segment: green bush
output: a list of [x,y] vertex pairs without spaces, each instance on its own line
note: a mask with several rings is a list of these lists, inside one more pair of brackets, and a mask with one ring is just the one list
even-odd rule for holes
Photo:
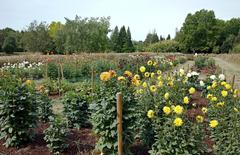
[[202,56],[198,57],[195,59],[195,66],[198,68],[202,68],[206,66],[205,61],[206,63],[207,57],[200,57]]
[[214,59],[202,56],[197,56],[199,57],[195,58],[195,66],[197,69],[201,69],[207,66],[211,67],[215,66],[215,60]]
[[52,78],[53,79],[57,79],[60,75],[59,76],[60,72],[57,70],[59,70],[59,66],[55,63],[57,62],[51,61],[53,62],[48,63],[48,77]]
[[51,101],[47,95],[43,94],[40,94],[40,92],[37,96],[37,103],[38,111],[37,109],[39,121],[40,120],[44,122],[48,122],[49,120],[49,116],[52,116],[53,114],[52,110],[52,106]]
[[89,107],[88,101],[88,97],[84,92],[76,93],[72,91],[68,92],[67,92],[64,97],[62,103],[63,101],[64,109],[64,114],[66,117],[68,121],[68,126],[71,128],[78,128],[85,127],[89,124],[88,122],[89,114],[88,105]]
[[[211,82],[209,86],[213,87],[210,89],[205,88],[205,96],[208,100],[208,112],[207,114],[210,121],[214,120],[218,122],[217,126],[213,127],[209,126],[208,129],[210,132],[210,138],[215,142],[213,148],[213,150],[214,154],[221,155],[235,155],[240,154],[240,148],[239,150],[240,142],[240,118],[239,120],[240,114],[240,101],[238,95],[238,90],[234,90],[230,84],[225,81],[223,81],[219,79],[214,79],[214,81],[210,79],[207,79]],[[212,100],[209,96],[211,94],[217,98],[217,102]],[[223,96],[222,92],[227,91],[227,96]],[[219,102],[224,104],[219,106]],[[214,87],[214,83],[216,84]]]
[[75,65],[70,63],[64,63],[63,68],[63,72],[65,80],[66,79],[73,79],[74,77],[78,77],[78,70],[77,70]]
[[155,137],[157,141],[153,144],[152,149],[150,152],[151,155],[158,155],[156,154],[163,155],[178,155],[182,154],[187,155],[200,155],[204,153],[204,148],[202,143],[204,135],[203,137],[204,132],[203,127],[198,127],[200,126],[195,123],[191,122],[188,120],[184,120],[185,122],[184,126],[182,126],[179,128],[175,128],[171,127],[172,125],[172,120],[170,119],[165,121],[164,128],[160,125],[159,124],[162,122],[157,122],[158,124],[159,125],[155,125],[155,130],[157,130],[158,131]]
[[63,121],[60,116],[56,116],[54,117],[50,117],[50,126],[44,131],[45,137],[44,135],[44,139],[47,143],[47,147],[55,154],[59,154],[65,150],[68,146],[66,143],[67,135],[68,135],[68,131],[66,122]]
[[231,53],[240,53],[240,44],[236,44],[231,51]]
[[179,47],[179,43],[177,41],[171,40],[164,40],[166,41],[162,41],[157,43],[151,44],[147,47],[147,51],[150,52],[156,52],[167,53],[172,52],[170,53],[174,52],[178,52]]
[[5,52],[10,54],[17,51],[16,39],[12,36],[7,36],[9,37],[6,37],[3,43],[2,48],[4,52],[5,50]]
[[117,111],[116,104],[116,93],[121,91],[123,94],[123,130],[124,154],[131,154],[129,148],[131,144],[133,144],[134,137],[136,134],[135,128],[138,117],[136,111],[137,107],[137,101],[133,93],[133,89],[127,81],[122,83],[121,82],[117,82],[116,78],[109,81],[103,83],[96,99],[90,106],[91,112],[92,113],[91,117],[91,121],[93,125],[93,129],[95,133],[99,136],[99,138],[96,144],[96,148],[105,154],[112,155],[117,154],[117,124],[116,115]]
[[5,141],[4,145],[7,147],[12,146],[18,146],[23,143],[31,139],[33,134],[31,128],[34,128],[36,126],[37,116],[37,102],[35,90],[33,86],[30,81],[24,82],[13,76],[2,78],[0,84],[1,84],[0,89],[0,126],[1,132],[0,139],[4,139]]
[[48,94],[51,95],[55,95],[59,93],[61,94],[66,92],[69,91],[74,90],[75,87],[74,84],[71,83],[66,80],[62,80],[58,81],[59,80],[46,79],[48,80],[44,80],[42,83],[47,90]]

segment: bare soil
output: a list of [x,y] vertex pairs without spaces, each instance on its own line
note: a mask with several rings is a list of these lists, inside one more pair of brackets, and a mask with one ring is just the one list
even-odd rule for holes
[[[231,83],[232,83],[233,74],[234,76],[235,74],[235,85],[234,83],[235,88],[240,88],[240,62],[236,63],[235,61],[235,63],[230,60],[225,60],[224,58],[218,57],[213,57],[213,58],[218,66],[222,69],[222,74],[223,72],[226,76],[227,81]],[[239,58],[239,55],[237,55],[235,56]]]

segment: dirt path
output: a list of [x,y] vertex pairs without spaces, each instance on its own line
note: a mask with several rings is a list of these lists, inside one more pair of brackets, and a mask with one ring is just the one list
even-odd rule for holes
[[186,62],[177,66],[175,66],[177,67],[173,69],[179,71],[180,68],[181,70],[181,68],[185,70],[186,71],[191,68],[194,64],[194,61],[186,61]]
[[186,61],[185,63],[181,64],[179,64],[170,70],[165,71],[164,74],[167,75],[169,73],[174,73],[176,70],[177,72],[181,69],[184,69],[186,71],[191,68],[194,64],[194,62],[192,61]]
[[216,66],[217,64],[222,70],[222,71],[226,76],[226,78],[228,82],[232,82],[232,78],[234,74],[235,76],[235,85],[234,83],[235,88],[240,88],[240,65],[236,64],[230,62],[217,57],[213,57],[213,58],[216,62]]

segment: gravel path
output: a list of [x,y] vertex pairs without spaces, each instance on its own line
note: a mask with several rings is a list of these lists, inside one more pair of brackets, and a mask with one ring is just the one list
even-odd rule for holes
[[222,71],[226,76],[226,78],[228,82],[232,82],[233,75],[235,75],[235,85],[234,83],[235,88],[240,88],[240,65],[232,63],[228,61],[222,59],[218,57],[214,57],[212,58],[216,61],[216,65],[218,65],[222,70]]

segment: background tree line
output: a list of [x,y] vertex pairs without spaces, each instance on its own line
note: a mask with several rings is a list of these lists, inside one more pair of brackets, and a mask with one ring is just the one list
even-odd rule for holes
[[10,28],[7,28],[0,30],[0,51],[9,52],[20,52],[24,51],[37,52],[43,52],[45,53],[51,51],[58,54],[78,52],[132,52],[136,51],[163,52],[204,53],[219,53],[240,52],[240,18],[233,18],[229,20],[225,20],[217,19],[213,11],[203,9],[193,14],[189,13],[186,18],[180,30],[176,31],[176,35],[172,38],[169,33],[166,38],[161,35],[159,37],[155,30],[147,34],[145,41],[133,41],[131,35],[130,29],[123,26],[119,29],[117,25],[113,30],[110,30],[110,17],[92,18],[82,18],[78,16],[71,20],[72,19],[65,18],[65,24],[58,22],[53,22],[49,24],[42,22],[33,21],[25,30],[20,31],[16,31]]
[[111,32],[110,27],[110,17],[92,18],[83,18],[76,16],[73,20],[65,18],[66,22],[64,25],[60,22],[52,22],[50,25],[45,22],[40,22],[34,21],[28,26],[26,30],[16,31],[10,28],[7,28],[0,30],[0,50],[8,53],[28,51],[33,52],[41,52],[46,53],[51,51],[58,54],[82,52],[106,52],[110,51],[119,52],[134,52],[135,50],[132,42],[130,28],[126,30],[124,25],[118,33],[118,27],[115,28],[110,38],[108,36],[109,32]]
[[203,10],[198,11],[193,14],[188,14],[180,30],[181,31],[176,31],[175,39],[174,37],[171,41],[171,38],[169,34],[166,39],[160,35],[160,38],[155,31],[155,29],[152,33],[148,33],[144,42],[140,41],[141,42],[134,42],[135,48],[136,46],[137,51],[164,52],[172,52],[195,53],[223,53],[236,52],[240,52],[240,18],[234,18],[225,21],[220,19],[217,19],[213,11],[209,10],[201,9]]
[[216,18],[214,12],[202,9],[203,10],[198,11],[194,14],[188,14],[182,27],[176,34],[175,40],[179,42],[180,47],[179,47],[181,51],[184,51],[190,53],[196,52],[211,53],[223,53],[236,52],[240,52],[240,47],[239,49],[240,41],[240,18],[233,18],[226,21]]

